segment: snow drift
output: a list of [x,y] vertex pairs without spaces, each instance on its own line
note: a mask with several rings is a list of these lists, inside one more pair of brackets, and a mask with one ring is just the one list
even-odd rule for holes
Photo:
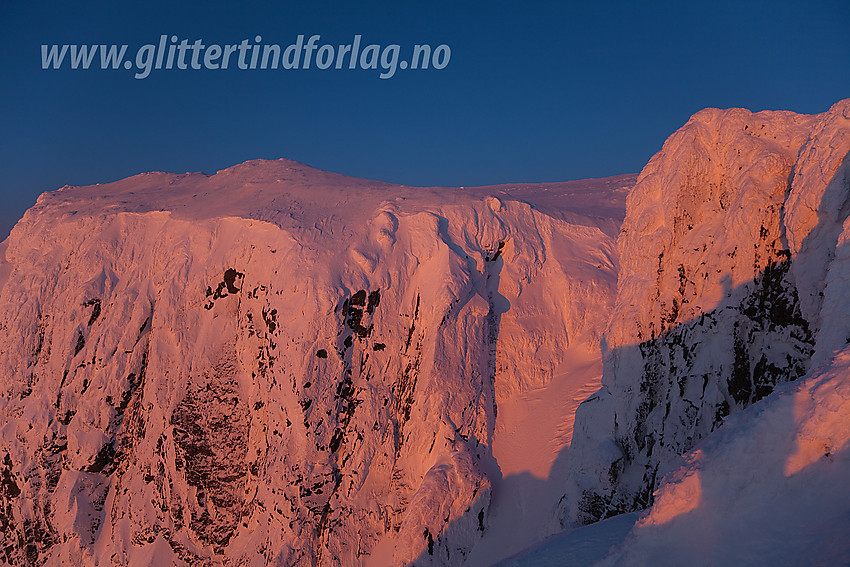
[[850,545],[846,539],[850,529],[850,488],[846,482],[850,475],[850,351],[843,349],[830,364],[817,369],[811,377],[783,387],[748,411],[734,416],[694,452],[688,455],[685,463],[666,477],[656,495],[655,504],[613,553],[601,565],[846,565],[850,560]]

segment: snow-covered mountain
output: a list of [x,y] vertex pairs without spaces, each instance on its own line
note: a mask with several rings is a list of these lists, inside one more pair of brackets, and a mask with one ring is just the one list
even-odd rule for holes
[[500,564],[506,567],[735,565],[850,565],[850,500],[846,480],[850,474],[850,261],[850,221],[850,100],[843,100],[821,115],[707,109],[694,115],[647,165],[628,198],[627,213],[618,242],[621,265],[615,307],[603,339],[605,385],[578,408],[560,520],[567,526],[609,519],[554,536]]
[[[586,563],[601,559],[608,564],[774,564],[783,557],[827,563],[847,557],[846,450],[850,437],[849,310],[850,99],[819,115],[708,109],[694,115],[636,176],[565,183],[464,188],[412,188],[345,177],[284,160],[247,162],[212,175],[148,173],[106,185],[70,188],[44,194],[0,247],[0,402],[0,561],[15,565],[490,565],[555,532],[616,515],[614,519],[564,535],[508,562],[513,565]],[[620,515],[652,506],[643,516]]]
[[[248,162],[211,175],[149,173],[102,186],[64,188],[41,196],[3,243],[0,268],[2,414],[2,561],[15,565],[264,565],[461,564],[485,532],[501,529],[491,513],[494,495],[503,507],[556,498],[556,484],[517,486],[510,478],[545,478],[570,437],[574,407],[600,385],[598,342],[614,297],[617,263],[615,240],[633,176],[565,183],[474,188],[411,188],[345,177],[282,160]],[[546,535],[534,532],[503,546],[502,556]],[[551,532],[556,500],[540,520]]]
[[[773,564],[783,556],[796,565],[850,560],[846,521],[834,521],[850,511],[835,480],[846,470],[846,428],[850,422],[846,384],[846,346],[850,340],[849,275],[846,263],[850,208],[850,100],[844,100],[822,115],[804,116],[791,113],[704,109],[670,138],[642,172],[628,199],[627,214],[617,243],[621,261],[616,304],[603,340],[604,362],[603,388],[579,407],[569,466],[570,488],[562,512],[564,523],[585,523],[653,505],[650,514],[639,522],[623,551],[610,564],[680,564],[689,552],[698,564]],[[778,384],[806,376],[793,392],[775,400]],[[771,403],[759,403],[740,418],[734,415],[769,395]],[[722,432],[710,434],[730,420],[738,425]],[[808,534],[788,535],[806,522]],[[829,481],[811,487],[812,479]]]
[[678,457],[720,426],[725,418],[772,393],[777,383],[797,379],[845,345],[850,326],[843,300],[849,286],[839,273],[843,226],[849,212],[850,101],[842,101],[822,115],[708,109],[695,114],[648,163],[628,199],[627,214],[617,243],[621,260],[616,304],[604,340],[604,388],[579,408],[570,467],[580,495],[569,499],[569,518],[587,522],[648,506],[660,479]]

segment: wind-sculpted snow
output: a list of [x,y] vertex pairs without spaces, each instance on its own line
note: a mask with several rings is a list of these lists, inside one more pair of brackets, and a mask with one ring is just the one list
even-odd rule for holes
[[0,560],[10,565],[362,565],[382,543],[392,564],[459,565],[489,527],[491,494],[500,479],[492,447],[499,402],[550,382],[568,347],[596,345],[613,299],[617,262],[614,239],[631,176],[583,182],[462,189],[416,189],[342,177],[283,160],[248,162],[213,175],[146,174],[102,186],[67,188],[43,195],[0,247],[0,377],[0,501]]
[[603,340],[604,363],[603,388],[578,409],[569,470],[574,483],[563,510],[565,521],[584,523],[649,506],[662,476],[687,452],[734,414],[769,395],[779,383],[798,379],[844,346],[850,336],[844,242],[850,201],[850,100],[844,100],[821,115],[708,109],[700,112],[670,138],[644,169],[627,201],[627,213],[618,242],[621,264],[614,313]]
[[737,565],[846,565],[850,559],[850,542],[846,539],[850,528],[850,489],[846,481],[850,472],[850,459],[847,454],[850,437],[850,353],[845,347],[831,362],[816,369],[814,375],[777,389],[776,393],[750,409],[737,415],[696,449],[661,483],[653,507],[642,516],[629,535],[600,565],[620,566]]

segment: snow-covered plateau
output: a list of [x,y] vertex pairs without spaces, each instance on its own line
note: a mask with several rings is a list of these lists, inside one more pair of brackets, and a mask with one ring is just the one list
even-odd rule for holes
[[555,565],[850,565],[850,249],[850,98],[819,115],[708,109],[697,113],[667,141],[640,174],[571,182],[463,188],[413,188],[331,174],[288,160],[246,162],[211,175],[150,173],[103,185],[64,188],[41,195],[0,247],[0,563],[17,566],[240,566]]

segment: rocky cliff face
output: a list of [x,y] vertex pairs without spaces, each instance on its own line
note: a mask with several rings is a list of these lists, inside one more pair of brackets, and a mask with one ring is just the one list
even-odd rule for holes
[[380,542],[392,564],[459,565],[489,525],[490,494],[500,475],[491,449],[500,400],[547,383],[567,346],[596,344],[613,297],[617,262],[614,241],[630,176],[582,183],[473,189],[414,189],[337,176],[285,161],[251,162],[211,175],[146,174],[104,186],[64,189],[43,195],[0,247],[0,378],[0,501],[0,560],[11,565],[360,565],[371,559]]
[[843,236],[850,205],[850,100],[844,100],[822,115],[708,109],[700,112],[671,137],[643,170],[627,202],[627,213],[618,242],[621,263],[616,304],[603,342],[604,362],[603,388],[578,409],[572,447],[571,476],[575,483],[562,516],[567,523],[585,523],[650,505],[659,480],[689,449],[723,423],[724,418],[766,397],[778,383],[797,379],[844,345],[850,336],[845,306],[846,286],[836,280],[843,271]]
[[[634,176],[556,184],[457,189],[404,187],[333,175],[285,160],[248,162],[212,175],[145,174],[107,185],[64,189],[43,195],[0,246],[0,551],[0,561],[12,565],[457,565],[500,557],[532,536],[514,528],[516,510],[551,518],[563,478],[569,479],[559,514],[563,523],[588,522],[651,504],[659,480],[685,453],[736,413],[825,362],[850,341],[847,228],[850,200],[850,100],[819,116],[709,109],[696,114],[647,165],[624,203]],[[572,410],[559,412],[552,393],[568,408],[599,387],[597,345],[602,341],[605,386],[579,407],[573,432]],[[482,537],[505,547],[504,554],[471,554]],[[512,501],[506,490],[530,490]],[[553,466],[566,458],[566,472]]]

